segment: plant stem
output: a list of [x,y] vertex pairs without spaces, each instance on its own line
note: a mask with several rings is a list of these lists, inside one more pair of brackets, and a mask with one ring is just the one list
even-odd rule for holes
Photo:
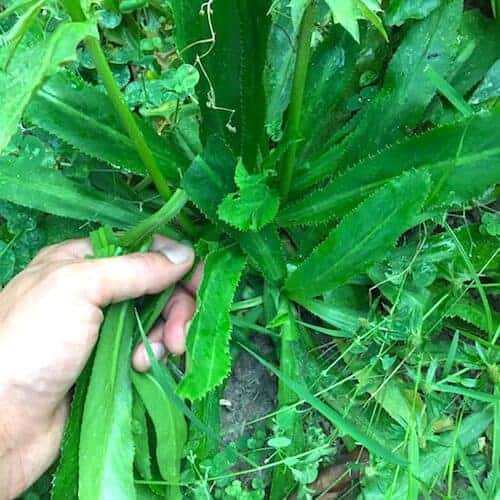
[[163,206],[161,209],[119,237],[120,245],[125,247],[129,247],[136,249],[143,241],[151,236],[162,226],[177,216],[187,201],[186,193],[182,190],[178,189]]
[[125,129],[134,142],[135,147],[144,165],[156,186],[159,192],[165,200],[169,199],[172,193],[156,162],[154,157],[146,142],[144,137],[127,105],[124,101],[120,90],[115,80],[98,40],[94,38],[88,37],[85,42],[88,49],[96,66],[97,71],[102,80],[108,95]]
[[293,177],[295,166],[298,144],[296,140],[300,137],[301,130],[301,121],[304,92],[307,77],[310,55],[311,41],[314,24],[315,5],[313,0],[312,0],[306,9],[301,23],[298,38],[298,43],[297,56],[289,110],[286,140],[291,141],[290,145],[283,162],[280,173],[280,192],[283,200],[287,199]]
[[[92,37],[86,37],[85,42],[86,46],[92,58],[98,73],[102,80],[103,84],[122,125],[133,142],[136,150],[143,164],[161,196],[167,201],[171,197],[172,193],[165,178],[161,172],[155,159],[132,113],[123,98],[122,93],[115,80],[99,41]],[[85,15],[78,1],[72,0],[63,0],[63,4],[73,20],[77,22],[82,22],[86,20]],[[186,233],[190,236],[196,235],[196,228],[186,215],[179,214],[179,222]]]

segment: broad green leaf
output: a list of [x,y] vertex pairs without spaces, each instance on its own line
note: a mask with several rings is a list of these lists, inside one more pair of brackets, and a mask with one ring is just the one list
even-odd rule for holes
[[193,400],[202,398],[212,389],[218,386],[229,374],[231,362],[229,350],[229,343],[231,331],[230,308],[246,259],[233,248],[229,247],[210,253],[205,261],[203,277],[198,293],[198,306],[190,327],[187,339],[188,367],[185,377],[181,381],[178,392],[181,396]]
[[458,33],[458,48],[447,78],[451,85],[464,97],[485,75],[488,70],[500,56],[500,34],[497,23],[493,20],[486,17],[478,10],[467,10],[463,13]]
[[182,179],[182,185],[191,200],[208,218],[214,222],[218,219],[217,212],[217,208],[225,196],[229,193],[235,190],[234,179],[234,171],[236,163],[236,159],[229,149],[226,143],[219,137],[211,137],[208,141],[203,153],[194,159],[191,165]]
[[140,374],[132,371],[132,381],[152,420],[156,436],[156,454],[158,465],[162,478],[171,485],[167,487],[167,496],[173,500],[182,499],[178,483],[180,484],[181,462],[187,435],[186,423],[183,414],[166,395],[158,381],[150,374]]
[[249,232],[236,234],[232,233],[233,237],[237,239],[242,249],[247,255],[250,261],[256,268],[260,270],[269,282],[273,284],[280,284],[286,275],[286,267],[285,260],[280,238],[277,229],[273,225],[269,224],[261,230],[257,232]]
[[391,1],[386,13],[386,17],[385,17],[387,24],[400,26],[409,19],[415,19],[419,20],[427,17],[430,13],[441,5],[444,0],[394,0]]
[[79,377],[76,384],[71,405],[70,415],[66,424],[61,449],[61,453],[58,466],[54,474],[51,495],[51,500],[65,500],[78,497],[79,467],[79,462],[78,458],[81,435],[81,428],[84,409],[84,404],[88,388],[94,358],[92,357],[87,363],[86,367]]
[[458,27],[462,11],[462,2],[458,0],[451,0],[422,21],[418,22],[410,28],[391,61],[385,75],[383,87],[380,92],[360,113],[356,120],[356,128],[340,144],[331,148],[319,157],[306,163],[297,170],[292,191],[298,193],[331,175],[375,153],[385,146],[403,138],[410,130],[419,124],[427,107],[435,94],[435,87],[424,72],[425,68],[430,65],[441,74],[446,74],[449,67],[454,50]]
[[60,171],[50,168],[41,168],[26,160],[13,162],[4,157],[0,159],[0,198],[20,205],[56,215],[85,221],[89,220],[119,228],[127,228],[142,221],[147,214],[143,213],[130,202],[113,198],[103,193],[65,177]]
[[[182,184],[191,201],[214,223],[218,222],[217,209],[226,194],[235,191],[234,178],[234,172],[236,160],[227,146],[220,138],[211,137],[205,149],[204,153],[195,159],[183,178]],[[284,278],[286,271],[285,262],[279,237],[276,230],[272,225],[268,225],[258,232],[240,232],[224,224],[220,224],[225,231],[235,238],[257,268],[273,283],[280,283]]]
[[[292,298],[307,298],[315,296],[346,283],[352,277],[363,272],[380,259],[391,249],[399,236],[413,224],[429,192],[430,182],[429,176],[421,172],[412,172],[390,182],[343,219],[327,238],[287,279],[285,289]],[[351,238],[356,235],[355,241]]]
[[303,2],[299,0],[290,4],[290,0],[279,0],[274,2],[270,13],[271,21],[267,44],[265,68],[263,75],[266,104],[266,113],[265,122],[267,133],[273,140],[277,141],[281,139],[282,133],[282,123],[283,115],[289,104],[296,59],[298,29],[293,25],[297,15],[295,11],[299,11]]
[[79,481],[79,498],[83,500],[134,499],[133,451],[132,422],[132,397],[130,375],[130,356],[132,344],[132,337],[135,324],[132,302],[125,302],[109,306],[106,312],[95,354],[95,359],[85,402],[82,424],[79,455],[80,476]]
[[352,36],[355,40],[359,42],[359,31],[358,20],[367,20],[373,24],[387,40],[387,35],[382,22],[378,15],[382,10],[380,4],[380,0],[325,0],[332,12],[334,22],[342,25]]
[[282,208],[277,220],[282,225],[315,224],[337,217],[341,217],[354,207],[377,188],[407,170],[414,168],[427,172],[433,180],[432,195],[427,207],[459,205],[470,201],[478,197],[500,180],[500,109],[476,115],[469,119],[434,129],[424,134],[410,138],[364,160],[320,189]]
[[481,83],[475,90],[469,101],[472,104],[478,104],[487,101],[487,100],[500,97],[500,59],[498,59],[490,69]]
[[270,5],[270,0],[221,0],[206,2],[202,0],[170,0],[175,23],[175,38],[178,50],[186,61],[198,67],[203,76],[197,89],[203,119],[202,132],[205,138],[214,133],[224,136],[235,154],[242,157],[250,171],[254,170],[257,159],[257,153],[263,143],[265,108],[262,74],[264,67],[264,58],[269,24],[267,15]]
[[311,57],[305,89],[304,100],[302,110],[301,125],[303,140],[299,145],[302,157],[308,157],[322,151],[326,142],[338,128],[342,121],[348,117],[349,113],[345,108],[346,101],[358,84],[359,72],[356,67],[356,63],[360,55],[360,47],[344,29],[338,26],[333,26],[325,38],[314,50]]
[[[54,76],[36,93],[27,109],[25,117],[40,127],[57,136],[77,149],[90,156],[103,160],[120,169],[142,175],[146,173],[132,141],[124,130],[107,95],[95,87],[90,87],[75,76],[65,72]],[[188,160],[172,138],[163,139],[142,120],[136,119],[163,174],[170,179],[177,180],[180,174],[188,165]]]
[[[91,21],[82,23],[66,23],[61,25],[44,41],[29,48],[19,48],[13,56],[6,72],[0,70],[0,101],[3,107],[0,117],[0,152],[6,147],[16,130],[21,117],[33,94],[46,78],[56,72],[59,65],[76,59],[75,49],[79,42],[86,37],[97,37],[96,25]],[[5,61],[5,48],[0,54],[0,64]]]
[[237,192],[231,193],[225,196],[218,209],[218,214],[221,220],[243,231],[251,230],[255,231],[260,229],[273,220],[277,213],[279,208],[279,199],[269,188],[266,181],[267,174],[249,174],[240,160],[236,166],[235,177],[235,183],[238,188]]

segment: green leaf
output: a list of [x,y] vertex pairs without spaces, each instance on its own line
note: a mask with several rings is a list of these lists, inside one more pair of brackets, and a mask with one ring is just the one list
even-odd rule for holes
[[223,395],[224,386],[220,386],[208,392],[202,399],[193,401],[191,405],[192,411],[203,425],[210,429],[210,433],[204,432],[200,427],[191,426],[189,430],[189,449],[193,448],[198,460],[202,461],[217,454],[220,448],[221,436],[221,413],[220,401]]
[[250,175],[241,161],[236,165],[235,182],[239,189],[237,192],[226,195],[219,207],[218,212],[220,219],[237,228],[244,231],[251,230],[255,231],[260,229],[273,220],[277,213],[279,208],[279,200],[277,196],[272,193],[266,182],[267,174],[254,174]]
[[[82,23],[67,23],[60,25],[52,35],[46,40],[29,48],[19,48],[11,59],[7,72],[0,70],[0,101],[3,107],[0,119],[0,152],[6,147],[15,131],[25,109],[34,93],[47,77],[55,73],[61,63],[76,60],[75,46],[85,37],[98,37],[95,24],[91,21]],[[6,55],[1,52],[0,59]]]
[[5,157],[0,159],[0,198],[20,205],[56,215],[85,221],[91,220],[119,228],[127,228],[142,221],[147,215],[135,207],[133,203],[115,199],[83,184],[78,183],[67,178],[59,170],[38,167],[24,158],[14,162]]
[[[283,301],[278,316],[282,310],[284,314],[284,322],[281,328],[280,365],[280,371],[298,383],[304,383],[302,372],[304,367],[297,353],[297,339],[301,333],[297,324],[296,312],[290,303]],[[287,457],[292,457],[305,451],[306,440],[301,413],[291,408],[284,411],[289,411],[290,419],[283,436],[276,437],[268,441],[268,445],[275,448],[287,447],[284,453]],[[280,500],[288,497],[294,486],[293,476],[289,467],[281,465],[274,469],[272,478],[270,500]],[[297,394],[281,379],[278,388],[278,410],[282,410],[299,401]],[[281,445],[279,440],[286,440]]]
[[145,407],[136,390],[133,392],[132,415],[132,430],[134,442],[134,465],[140,475],[144,479],[152,479],[151,463],[152,451],[150,447],[148,422]]
[[[456,452],[455,441],[461,448],[466,448],[477,441],[478,438],[483,434],[490,424],[493,418],[493,410],[490,404],[479,411],[475,412],[463,419],[456,433],[449,433],[426,451],[420,453],[419,474],[418,478],[422,484],[432,484],[440,478]],[[369,497],[377,500],[386,498],[396,494],[401,498],[407,498],[407,492],[408,484],[407,475],[400,473],[392,485],[389,491],[383,491],[378,489]]]
[[82,423],[79,456],[80,471],[79,486],[79,498],[83,500],[128,499],[134,499],[133,451],[132,422],[132,397],[130,375],[130,357],[135,320],[131,301],[112,305],[106,310],[95,355],[95,359],[86,399]]
[[[500,58],[500,33],[497,22],[484,16],[479,10],[466,10],[462,16],[457,40],[458,44],[456,55],[447,78],[451,85],[464,97],[484,76],[493,63]],[[436,68],[435,69],[443,74],[445,73]]]
[[[342,123],[350,114],[345,108],[346,101],[358,86],[359,72],[356,66],[360,54],[360,47],[344,28],[333,26],[325,38],[314,50],[311,57],[305,89],[301,120],[301,128],[304,132],[303,140],[299,145],[302,157],[309,157],[324,149],[325,144]],[[367,50],[362,45],[361,50]]]
[[15,255],[10,245],[0,240],[0,286],[2,286],[8,282],[12,276],[14,272],[15,266]]
[[188,370],[179,387],[178,392],[180,396],[193,400],[201,398],[211,390],[222,382],[229,373],[231,361],[229,350],[229,343],[231,331],[230,308],[246,259],[233,248],[229,247],[224,249],[215,251],[208,255],[204,265],[203,279],[198,292],[198,306],[190,327],[187,339]]
[[46,0],[39,0],[39,1],[32,3],[22,15],[20,15],[14,25],[4,34],[0,38],[0,47],[8,46],[8,51],[3,68],[5,72],[12,57],[23,38],[35,22],[40,11]]
[[377,188],[409,169],[417,168],[429,173],[433,182],[433,195],[428,207],[459,205],[480,196],[489,188],[500,181],[500,109],[476,115],[469,119],[434,129],[424,134],[410,138],[364,160],[320,189],[283,208],[278,216],[278,222],[283,225],[314,224],[330,220],[334,217],[341,217],[354,207]]
[[78,455],[81,436],[81,428],[84,409],[84,404],[86,397],[94,358],[92,357],[79,377],[76,384],[71,405],[71,412],[65,428],[61,449],[61,454],[58,466],[55,472],[53,480],[51,495],[51,500],[65,500],[78,497],[79,467]]
[[236,164],[236,159],[225,142],[220,137],[212,136],[209,139],[203,153],[195,158],[184,176],[182,180],[182,185],[192,202],[210,219],[214,222],[218,221],[217,209],[224,197],[235,189],[234,180],[234,168]]
[[294,19],[302,5],[302,0],[297,0],[296,5],[287,0],[273,1],[271,12],[271,25],[268,37],[266,55],[266,61],[263,76],[266,101],[266,111],[265,124],[268,135],[275,141],[280,140],[282,135],[282,123],[283,115],[289,103],[295,66],[297,46],[298,30],[294,25]]
[[430,65],[439,73],[446,74],[451,62],[457,36],[457,31],[462,12],[462,0],[453,0],[433,12],[429,17],[417,23],[410,28],[391,61],[384,78],[384,84],[379,94],[355,118],[357,124],[353,132],[347,136],[343,142],[331,148],[318,158],[305,164],[297,171],[292,191],[296,194],[323,180],[328,176],[342,170],[386,146],[405,137],[407,130],[415,127],[420,123],[425,111],[435,94],[435,87],[424,72],[425,68]]
[[[450,308],[446,312],[446,316],[451,318],[453,317],[457,317],[466,322],[488,333],[487,315],[485,314],[484,307],[477,302],[470,299],[463,298],[459,301],[454,302]],[[494,311],[492,311],[494,324],[493,329],[495,332],[500,324],[500,315]]]
[[258,232],[249,232],[237,234],[232,234],[238,241],[242,249],[247,255],[250,261],[256,268],[260,270],[265,277],[270,283],[278,285],[283,281],[286,274],[286,266],[281,241],[277,229],[272,225],[268,225]]
[[470,99],[470,104],[478,104],[487,101],[491,99],[500,97],[500,59],[495,62],[495,63],[490,69],[481,83],[475,90]]
[[392,26],[394,25],[399,26],[410,19],[415,19],[420,20],[426,17],[443,3],[443,0],[392,0],[386,13],[386,21],[388,25]]
[[[245,164],[252,172],[257,160],[257,153],[263,143],[265,109],[264,92],[262,84],[262,74],[264,67],[265,46],[269,25],[267,13],[270,6],[270,0],[219,0],[215,3],[201,0],[171,0],[170,4],[175,20],[175,38],[178,50],[187,62],[201,67],[202,78],[197,89],[203,119],[202,132],[206,139],[210,134],[217,133],[225,138],[236,155],[242,157]],[[213,25],[213,33],[209,29]]]
[[[203,153],[195,159],[183,178],[182,184],[190,199],[214,224],[218,222],[217,209],[226,194],[235,191],[234,178],[234,169],[236,160],[226,144],[218,137],[214,136],[210,138]],[[248,255],[254,265],[261,270],[268,280],[274,283],[279,283],[283,280],[286,273],[286,267],[279,237],[275,228],[269,225],[258,232],[249,232],[243,233],[221,223],[224,230],[239,242],[240,246]]]
[[132,381],[152,420],[156,436],[156,455],[159,468],[162,478],[170,484],[168,488],[168,498],[174,499],[182,499],[179,488],[182,458],[187,435],[187,428],[183,413],[178,409],[166,395],[158,381],[150,374],[140,374],[132,371]]
[[[355,210],[344,218],[328,237],[287,279],[285,289],[292,298],[306,298],[315,296],[346,283],[352,277],[363,272],[370,266],[384,257],[394,244],[399,236],[412,225],[428,194],[430,185],[429,176],[421,172],[413,172],[393,181],[378,191]],[[354,242],[351,237],[356,234]]]
[[[24,116],[35,124],[60,138],[91,157],[95,157],[123,170],[142,175],[146,172],[131,140],[117,118],[116,113],[107,95],[96,88],[89,86],[68,72],[64,72],[53,77],[35,94]],[[188,161],[172,138],[163,139],[142,120],[136,118],[138,124],[163,174],[169,179],[178,180],[180,172],[187,168]]]
[[355,40],[359,42],[359,31],[358,20],[367,20],[373,24],[386,40],[387,36],[381,20],[377,14],[382,11],[380,4],[380,0],[325,0],[332,12],[334,22],[339,23],[350,33]]

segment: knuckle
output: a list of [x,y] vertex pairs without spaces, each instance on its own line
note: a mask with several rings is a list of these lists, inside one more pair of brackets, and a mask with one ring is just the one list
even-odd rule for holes
[[45,260],[50,257],[51,254],[56,250],[57,246],[58,245],[51,245],[46,247],[45,247],[38,251],[34,258],[33,257],[32,263],[34,263]]
[[53,287],[66,287],[75,283],[77,279],[80,274],[81,269],[77,263],[64,263],[66,264],[59,265],[51,269],[48,274],[48,279]]

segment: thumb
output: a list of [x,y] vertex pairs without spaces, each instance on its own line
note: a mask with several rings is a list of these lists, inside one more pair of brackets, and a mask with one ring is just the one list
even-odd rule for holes
[[192,267],[194,260],[194,253],[193,248],[156,235],[151,252],[145,253],[135,253],[123,256],[82,261],[80,263],[81,269],[80,278],[84,277],[84,288],[91,302],[101,307],[111,303],[139,297],[144,295],[159,293],[182,278]]

